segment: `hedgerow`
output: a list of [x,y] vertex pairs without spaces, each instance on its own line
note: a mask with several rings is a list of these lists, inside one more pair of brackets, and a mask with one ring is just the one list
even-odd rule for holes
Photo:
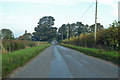
[[[28,47],[32,47],[40,44],[46,44],[46,42],[37,42],[31,41],[19,40],[5,39],[2,40],[3,49],[7,50],[6,51],[6,52],[10,52],[21,49],[24,49]],[[3,51],[3,53],[4,53],[4,52]]]
[[111,27],[108,29],[101,30],[97,32],[96,43],[95,45],[94,38],[94,33],[85,34],[85,32],[83,35],[83,33],[79,36],[71,38],[68,40],[67,39],[63,40],[63,43],[68,44],[77,45],[75,46],[80,46],[84,47],[93,48],[93,47],[102,49],[107,50],[114,50],[118,51],[119,49],[119,42],[118,37],[119,39],[118,32],[118,28],[120,27]]

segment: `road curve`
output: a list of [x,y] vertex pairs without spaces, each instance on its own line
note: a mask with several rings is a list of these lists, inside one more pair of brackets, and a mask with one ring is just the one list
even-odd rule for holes
[[118,78],[118,67],[115,65],[109,62],[103,60],[88,56],[84,54],[74,50],[70,49],[57,45],[53,45],[49,47],[28,63],[24,66],[17,70],[12,74],[11,74],[10,78]]

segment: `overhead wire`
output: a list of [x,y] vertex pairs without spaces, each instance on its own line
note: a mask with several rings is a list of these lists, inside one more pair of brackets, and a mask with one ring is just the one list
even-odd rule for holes
[[94,5],[95,1],[93,2],[92,3],[85,12],[81,15],[80,19],[82,19],[86,14],[93,5]]

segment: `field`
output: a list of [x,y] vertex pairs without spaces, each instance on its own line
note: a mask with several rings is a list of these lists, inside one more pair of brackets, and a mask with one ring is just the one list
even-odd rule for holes
[[66,44],[61,44],[62,46],[67,47],[73,49],[74,49],[83,53],[87,54],[87,55],[96,57],[106,60],[110,61],[116,64],[120,64],[120,62],[118,61],[120,57],[120,54],[116,51],[104,51],[100,49],[90,48],[80,47],[72,45]]
[[36,56],[45,49],[49,46],[51,45],[48,44],[40,44],[42,45],[32,47],[30,48],[22,49],[11,52],[7,54],[2,54],[2,64],[3,62],[2,67],[2,74],[3,78],[7,76],[10,72],[18,67],[22,66],[23,65],[29,61],[31,59]]

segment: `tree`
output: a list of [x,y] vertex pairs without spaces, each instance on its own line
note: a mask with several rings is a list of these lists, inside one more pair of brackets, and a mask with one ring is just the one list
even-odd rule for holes
[[37,27],[34,28],[35,32],[33,32],[33,40],[38,41],[49,41],[53,39],[54,38],[56,38],[57,32],[57,28],[56,27],[52,27],[54,24],[55,19],[51,16],[46,16],[42,18],[41,18],[38,23]]
[[119,51],[120,53],[120,24],[118,27],[118,41]]
[[[94,24],[90,26],[87,24],[85,25],[81,22],[78,22],[70,24],[68,23],[69,24],[64,24],[59,28],[58,32],[62,34],[63,34],[63,39],[64,39],[68,37],[68,40],[71,36],[73,38],[77,36],[80,36],[81,33],[87,34],[91,32],[95,32],[94,31],[95,24]],[[103,27],[104,26],[99,23],[97,23],[98,28],[97,26],[97,31],[104,29]]]
[[76,35],[77,27],[76,29],[76,24],[74,23],[73,22],[70,26],[71,33],[71,37],[75,37]]
[[[102,25],[99,23],[97,23],[97,31],[104,29],[103,25]],[[95,24],[94,24],[90,26],[90,32],[94,32],[95,28]]]
[[88,24],[87,24],[85,25],[84,25],[83,29],[83,33],[90,33],[90,29]]
[[67,38],[67,34],[68,34],[68,38],[73,37],[79,36],[81,33],[89,33],[90,32],[89,27],[89,25],[85,24],[87,25],[82,24],[82,22],[77,22],[75,23],[70,24],[68,23],[69,24],[64,24],[59,28],[58,32],[62,34],[63,34],[63,38]]
[[117,50],[118,48],[116,47],[119,47],[119,30],[118,23],[115,21],[110,25],[109,29],[109,33],[107,33],[107,40],[109,44],[109,45],[112,49]]
[[54,24],[55,19],[51,16],[46,16],[42,18],[41,18],[38,23],[39,25],[43,25],[40,27],[44,26],[45,27],[52,27]]
[[67,38],[67,31],[66,24],[64,24],[58,29],[58,33],[60,33],[62,39],[62,35],[63,37],[63,39]]
[[77,31],[77,36],[79,36],[82,32],[83,34],[83,28],[84,24],[81,23],[83,22],[77,22],[76,25],[78,26]]
[[2,32],[2,39],[14,39],[14,35],[12,31],[8,29],[3,29],[1,30]]

